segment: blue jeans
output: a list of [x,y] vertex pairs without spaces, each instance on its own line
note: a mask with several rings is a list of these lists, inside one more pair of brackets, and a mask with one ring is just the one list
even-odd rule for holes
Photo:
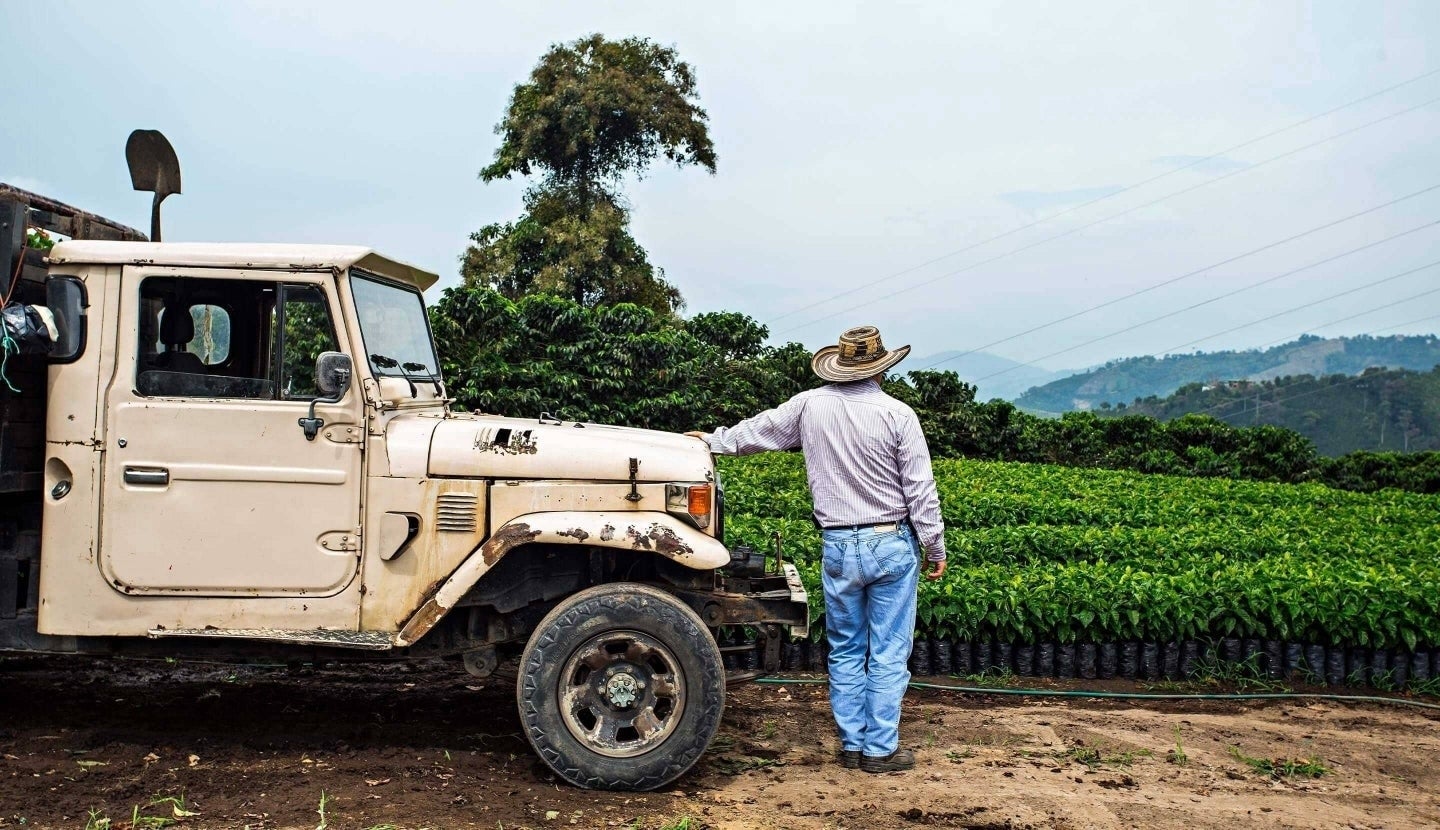
[[907,523],[902,522],[898,530],[880,533],[869,530],[823,530],[823,586],[826,605],[826,628],[831,649],[828,668],[831,705],[840,733],[842,750],[860,750],[867,756],[886,756],[898,749],[900,705],[910,677],[907,664],[913,643],[919,569],[919,548]]

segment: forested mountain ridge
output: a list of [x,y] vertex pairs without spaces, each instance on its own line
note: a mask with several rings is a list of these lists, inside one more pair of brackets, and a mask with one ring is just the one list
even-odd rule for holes
[[1032,409],[1056,412],[1099,409],[1104,404],[1131,404],[1139,399],[1168,396],[1187,384],[1213,384],[1229,381],[1261,382],[1289,376],[1357,375],[1372,367],[1426,372],[1440,363],[1440,337],[1433,335],[1362,336],[1333,338],[1305,335],[1296,340],[1264,350],[1230,351],[1126,358],[1031,389],[1014,399],[1018,405]]
[[1323,455],[1334,456],[1358,450],[1409,452],[1440,449],[1440,365],[1427,372],[1370,369],[1358,377],[1338,374],[1317,377],[1309,375],[1288,376],[1265,382],[1233,381],[1210,384],[1188,384],[1166,398],[1151,398],[1101,411],[1101,414],[1143,414],[1166,420],[1192,413],[1204,413],[1236,426],[1273,425],[1296,431],[1310,439]]

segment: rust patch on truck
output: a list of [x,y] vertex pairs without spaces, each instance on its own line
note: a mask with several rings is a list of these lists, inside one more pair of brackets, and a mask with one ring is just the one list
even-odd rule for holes
[[492,565],[512,548],[532,541],[541,534],[542,530],[532,529],[527,523],[515,523],[503,527],[498,530],[482,545],[481,550],[482,559],[486,565]]
[[652,528],[651,535],[657,551],[668,556],[675,557],[688,556],[694,553],[690,545],[684,542],[671,528],[657,525]]
[[603,542],[608,542],[613,540],[616,529],[614,525],[607,523],[602,527],[599,538]]
[[642,531],[632,525],[627,530],[627,535],[630,539],[632,548],[638,550],[652,550],[674,558],[693,555],[693,548],[682,539],[669,527],[656,523],[650,526],[648,530]]
[[433,627],[444,615],[447,611],[432,597],[415,613],[401,631],[397,638],[398,642],[409,644],[416,641]]
[[635,549],[651,550],[652,546],[649,534],[639,530],[632,525],[627,528],[627,535],[631,541],[631,547]]
[[574,538],[578,542],[583,542],[592,535],[582,527],[576,527],[571,529],[558,531],[557,535],[564,537]]

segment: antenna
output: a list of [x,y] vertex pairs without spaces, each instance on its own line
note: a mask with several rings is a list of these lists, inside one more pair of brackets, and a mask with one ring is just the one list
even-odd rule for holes
[[160,204],[168,195],[181,193],[181,175],[177,156],[171,144],[158,130],[135,130],[130,135],[126,144],[125,153],[134,191],[154,192],[151,216],[151,241],[161,242]]

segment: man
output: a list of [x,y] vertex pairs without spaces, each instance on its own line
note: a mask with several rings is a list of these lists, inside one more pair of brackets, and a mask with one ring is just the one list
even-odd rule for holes
[[898,747],[900,705],[910,677],[907,666],[914,632],[920,546],[929,564],[925,577],[938,580],[945,570],[943,527],[927,444],[913,409],[883,392],[879,379],[910,352],[909,345],[887,352],[876,328],[870,326],[848,329],[836,345],[823,348],[812,357],[812,371],[829,384],[799,394],[778,407],[712,433],[688,432],[706,441],[713,453],[743,455],[769,450],[803,450],[816,523],[822,528],[824,589],[829,656],[830,697],[841,740],[839,760],[846,767],[874,773],[907,770],[915,766],[912,752]]

